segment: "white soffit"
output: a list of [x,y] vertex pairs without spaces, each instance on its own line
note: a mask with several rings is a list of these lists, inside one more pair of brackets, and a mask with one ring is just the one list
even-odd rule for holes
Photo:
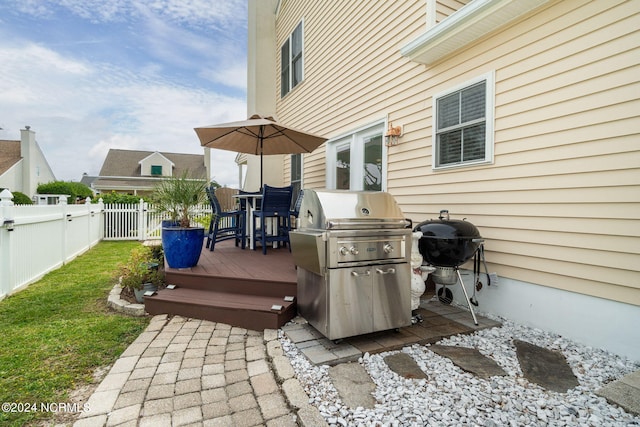
[[466,5],[437,24],[418,37],[401,48],[400,52],[402,56],[410,58],[412,61],[428,65],[459,49],[466,46],[498,28],[507,24],[534,9],[548,2],[550,0],[472,0]]

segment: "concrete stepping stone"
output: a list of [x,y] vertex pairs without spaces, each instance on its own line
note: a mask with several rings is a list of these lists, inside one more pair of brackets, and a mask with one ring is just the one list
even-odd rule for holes
[[401,352],[384,357],[384,361],[391,370],[401,376],[408,379],[427,379],[427,375],[422,371],[414,359],[408,354]]
[[578,381],[563,355],[559,352],[546,349],[521,340],[514,340],[518,360],[524,377],[529,381],[537,384],[546,389],[557,392],[565,393],[570,389],[579,385]]
[[375,390],[375,385],[366,370],[362,366],[357,363],[344,363],[330,367],[329,372],[332,382],[338,393],[342,401],[348,406],[352,408],[356,408],[360,406],[364,408],[373,409],[376,402],[372,394]]
[[596,394],[605,398],[610,403],[618,405],[628,412],[636,415],[640,415],[640,371],[636,371],[618,380],[613,382],[596,391]]
[[429,349],[439,355],[450,359],[456,366],[481,378],[487,379],[493,376],[506,376],[505,371],[492,359],[483,355],[476,349],[452,346],[434,345],[430,345]]

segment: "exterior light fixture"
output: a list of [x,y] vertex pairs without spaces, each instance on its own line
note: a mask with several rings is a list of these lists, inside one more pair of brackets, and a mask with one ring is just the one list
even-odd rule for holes
[[389,126],[387,131],[385,135],[385,142],[387,146],[390,146],[397,145],[400,136],[402,136],[402,126],[395,126],[395,128],[391,122],[389,122]]

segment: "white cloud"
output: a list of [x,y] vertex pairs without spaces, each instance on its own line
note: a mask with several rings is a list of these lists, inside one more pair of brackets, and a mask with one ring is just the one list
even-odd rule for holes
[[241,61],[243,62],[227,64],[223,67],[212,69],[206,69],[200,72],[201,77],[215,83],[223,84],[227,86],[244,89],[246,88],[247,78],[247,66],[245,61]]
[[77,16],[95,23],[102,22],[127,21],[133,18],[137,18],[142,10],[150,10],[166,19],[191,25],[198,25],[211,28],[228,28],[240,26],[246,19],[246,0],[5,0],[9,7],[22,13],[37,17],[50,18],[60,9],[64,9]]
[[[108,148],[138,149],[199,154],[203,152],[193,128],[199,126],[245,118],[246,109],[245,100],[222,95],[210,90],[185,87],[165,80],[157,76],[151,78],[144,74],[136,74],[104,64],[87,64],[61,55],[40,46],[27,45],[21,48],[0,47],[0,60],[4,66],[0,68],[0,108],[3,112],[0,139],[19,139],[19,128],[29,124],[36,133],[36,137],[58,179],[79,180],[83,172],[97,175]],[[225,153],[221,165],[215,165],[220,184],[237,185],[237,170],[233,160],[235,153]],[[23,76],[16,81],[16,73]]]
[[[246,84],[245,46],[246,32],[246,0],[4,0],[0,5],[0,12],[5,16],[0,33],[0,128],[0,139],[18,139],[20,128],[30,125],[57,178],[65,180],[80,180],[82,173],[97,174],[109,148],[139,149],[200,154],[204,152],[192,128],[247,118],[244,91]],[[212,155],[214,177],[220,184],[237,185],[237,168],[234,162],[235,153],[215,150]],[[6,19],[23,14],[29,16],[30,24],[39,31],[22,32],[17,26],[15,31]],[[50,27],[55,35],[51,40],[46,37]],[[28,41],[37,33],[41,42]]]

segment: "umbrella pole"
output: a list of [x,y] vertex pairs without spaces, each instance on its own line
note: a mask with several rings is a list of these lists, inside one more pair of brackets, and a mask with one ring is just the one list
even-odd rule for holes
[[263,148],[264,130],[264,126],[262,126],[261,125],[259,134],[260,148],[260,180],[261,178],[260,185],[260,190],[258,191],[262,192],[263,190]]

